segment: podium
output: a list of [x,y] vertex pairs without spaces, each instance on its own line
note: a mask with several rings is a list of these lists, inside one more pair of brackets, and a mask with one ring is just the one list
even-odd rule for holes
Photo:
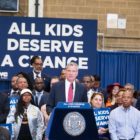
[[88,103],[78,103],[80,102],[71,103],[59,102],[55,108],[53,110],[49,121],[48,126],[45,133],[46,137],[46,140],[98,140],[98,135],[97,128],[94,115],[93,112],[93,110]]

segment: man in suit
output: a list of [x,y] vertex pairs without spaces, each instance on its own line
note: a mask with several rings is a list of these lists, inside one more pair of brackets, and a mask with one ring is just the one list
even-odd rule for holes
[[18,77],[19,76],[15,75],[13,77],[12,75],[11,82],[11,89],[9,95],[9,96],[13,96],[18,93],[17,81]]
[[43,78],[37,77],[35,80],[34,85],[33,96],[35,105],[40,108],[41,108],[42,105],[46,104],[48,99],[49,93],[45,91],[44,90],[45,85],[44,82]]
[[11,83],[10,87],[12,87],[8,90],[1,91],[3,92],[1,93],[7,94],[9,96],[13,96],[17,95],[19,90],[18,91],[17,82],[18,76],[17,75],[13,75],[11,79]]
[[34,80],[38,77],[44,78],[43,79],[45,83],[45,91],[49,92],[50,90],[50,77],[49,77],[45,74],[43,72],[43,64],[42,59],[38,56],[33,56],[30,62],[31,66],[32,64],[33,70],[33,71],[29,73],[28,74],[29,78],[32,84],[33,82],[34,84]]
[[[46,105],[48,101],[48,97],[50,96],[45,96],[50,94],[44,94],[42,97],[42,98],[44,102],[42,103],[46,103],[45,104],[41,106],[41,111],[43,114],[45,122],[46,127],[47,127],[49,118],[49,116],[46,111]],[[52,87],[55,83],[59,82],[59,77],[55,76],[54,75],[51,79],[50,87],[51,86]],[[47,98],[46,99],[46,97],[47,97]]]
[[73,62],[69,63],[66,67],[66,71],[65,76],[66,74],[66,79],[63,81],[61,81],[52,86],[52,87],[49,97],[47,105],[47,111],[49,114],[52,110],[57,104],[57,103],[61,101],[62,102],[87,102],[87,92],[85,87],[80,83],[76,82],[76,78],[78,74],[78,65],[76,63]]

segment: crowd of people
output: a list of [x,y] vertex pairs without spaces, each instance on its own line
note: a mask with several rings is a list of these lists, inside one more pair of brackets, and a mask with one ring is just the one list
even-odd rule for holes
[[[0,124],[9,123],[14,124],[13,129],[14,133],[12,139],[15,140],[40,140],[44,139],[44,132],[47,126],[52,110],[56,106],[58,102],[88,102],[93,110],[97,108],[110,108],[110,112],[108,124],[108,128],[97,127],[100,140],[140,140],[140,99],[138,94],[135,90],[133,84],[127,83],[123,86],[118,83],[113,83],[110,85],[108,85],[106,89],[101,88],[101,81],[100,76],[96,75],[84,75],[81,80],[77,79],[78,73],[78,65],[73,62],[67,64],[66,68],[62,70],[60,76],[56,76],[50,77],[43,72],[43,66],[41,58],[38,56],[33,56],[31,60],[31,64],[34,69],[29,73],[20,72],[14,75],[11,80],[11,89],[0,93]],[[15,108],[9,106],[9,98],[13,97],[18,99],[15,104]]]

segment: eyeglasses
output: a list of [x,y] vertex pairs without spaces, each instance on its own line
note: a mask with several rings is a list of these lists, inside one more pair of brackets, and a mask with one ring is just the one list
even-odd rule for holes
[[44,64],[42,63],[35,63],[33,64],[42,66]]
[[124,88],[127,90],[134,90],[131,88]]

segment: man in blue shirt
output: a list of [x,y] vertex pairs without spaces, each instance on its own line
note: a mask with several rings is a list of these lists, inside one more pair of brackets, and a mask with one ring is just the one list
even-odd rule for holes
[[117,108],[112,111],[111,111],[109,119],[109,131],[111,138],[111,140],[140,140],[140,111],[139,111],[135,108],[132,105],[133,98],[133,94],[132,90],[127,90],[123,93],[122,100],[122,106],[117,107]]

